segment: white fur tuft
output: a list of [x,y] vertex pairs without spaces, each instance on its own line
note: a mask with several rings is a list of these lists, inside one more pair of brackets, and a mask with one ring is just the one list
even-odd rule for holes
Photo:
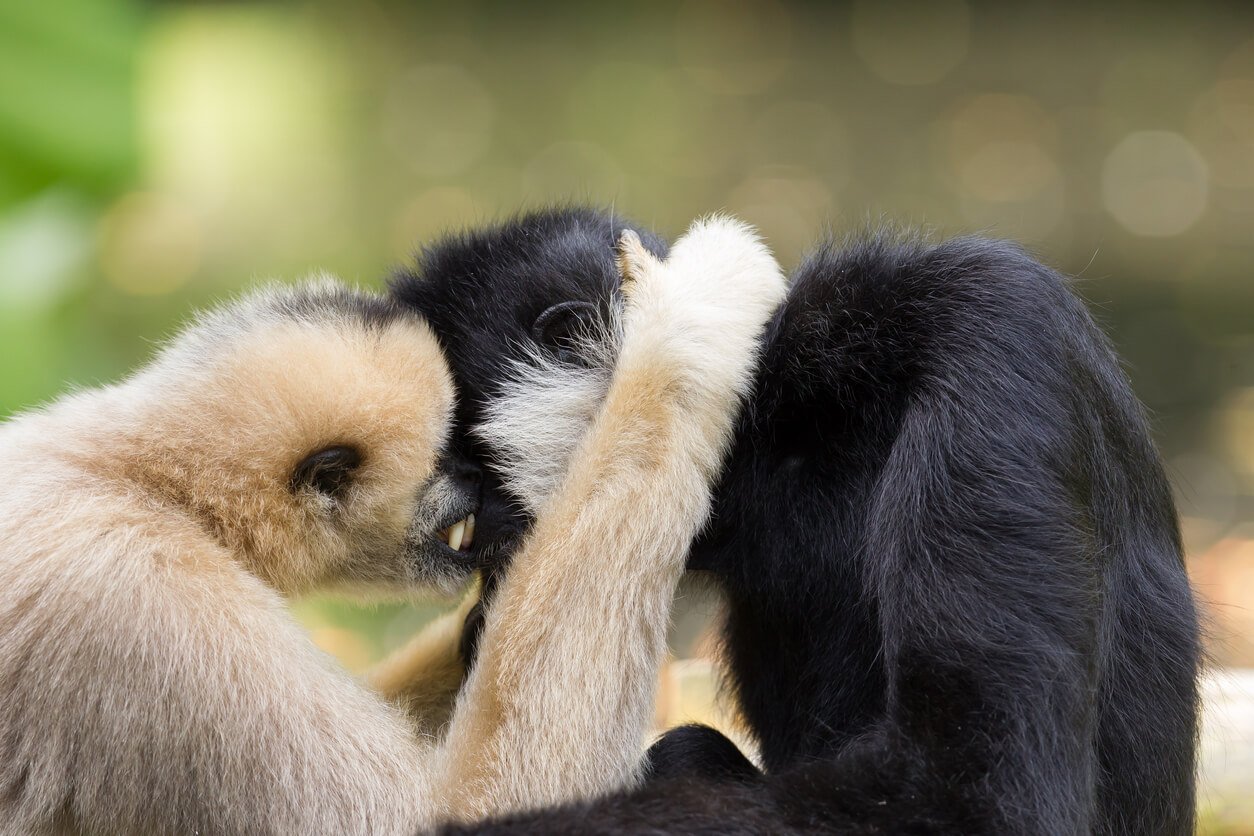
[[559,484],[578,445],[605,398],[622,335],[621,317],[615,308],[610,324],[578,336],[573,350],[587,365],[566,364],[528,345],[524,361],[511,361],[511,372],[500,393],[490,401],[483,420],[473,431],[495,451],[506,487],[530,513],[537,514]]

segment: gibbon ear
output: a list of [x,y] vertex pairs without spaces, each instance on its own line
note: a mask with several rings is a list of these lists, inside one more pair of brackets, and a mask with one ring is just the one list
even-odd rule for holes
[[532,325],[532,336],[534,340],[564,363],[579,364],[583,362],[577,350],[579,336],[592,333],[599,318],[598,308],[595,304],[582,301],[566,301],[552,306],[541,313]]
[[361,465],[361,455],[354,448],[346,446],[333,446],[311,454],[301,461],[294,470],[290,483],[293,490],[308,488],[333,498],[342,495],[351,482],[352,474]]

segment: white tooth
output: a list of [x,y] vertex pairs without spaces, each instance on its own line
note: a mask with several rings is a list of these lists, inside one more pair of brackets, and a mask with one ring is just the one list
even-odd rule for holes
[[475,515],[472,513],[467,516],[465,522],[466,524],[463,543],[468,546],[473,543],[473,540],[475,528]]
[[459,550],[462,542],[466,526],[466,521],[462,520],[452,526],[450,530],[448,542],[449,547],[455,550]]

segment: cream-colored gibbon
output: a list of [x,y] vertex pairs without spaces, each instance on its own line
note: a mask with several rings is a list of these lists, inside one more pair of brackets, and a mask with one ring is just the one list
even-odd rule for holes
[[634,785],[662,655],[670,601],[691,540],[704,521],[742,396],[751,382],[761,328],[784,293],[778,266],[750,231],[730,221],[697,226],[662,263],[628,234],[619,250],[625,298],[616,371],[537,510],[535,526],[517,542],[464,687],[458,648],[466,605],[423,633],[364,686],[316,648],[287,611],[287,597],[318,588],[456,593],[484,558],[512,539],[485,501],[479,472],[449,445],[455,389],[439,345],[422,318],[388,300],[326,283],[261,293],[201,317],[148,366],[119,384],[69,395],[0,427],[0,833],[395,833],[583,798]]

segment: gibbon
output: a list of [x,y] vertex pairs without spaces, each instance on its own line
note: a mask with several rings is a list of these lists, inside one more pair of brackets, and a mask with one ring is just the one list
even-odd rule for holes
[[[817,248],[794,273],[786,300],[767,326],[758,378],[740,420],[709,523],[694,544],[687,565],[712,577],[726,599],[725,654],[730,688],[760,752],[764,774],[712,728],[684,727],[668,733],[648,752],[652,779],[645,788],[595,802],[502,819],[455,832],[520,833],[1189,833],[1193,826],[1199,630],[1168,483],[1142,414],[1111,348],[1065,280],[1011,244],[967,237],[932,245],[905,235],[879,232]],[[610,379],[604,352],[571,335],[599,333],[616,291],[611,246],[622,219],[579,208],[541,212],[437,242],[393,278],[392,294],[432,322],[463,394],[457,413],[491,481],[518,495],[522,524],[557,475]]]
[[0,741],[0,833],[397,833],[606,793],[636,781],[670,604],[690,541],[702,523],[743,393],[752,379],[761,327],[784,293],[780,269],[749,229],[725,221],[696,228],[662,264],[627,235],[620,249],[625,305],[617,372],[532,530],[519,543],[459,697],[461,611],[445,618],[375,676],[381,695],[358,683],[313,646],[284,607],[287,596],[316,588],[456,591],[503,538],[474,467],[447,448],[454,389],[438,345],[421,319],[386,300],[326,285],[269,291],[201,318],[145,368],[121,384],[69,396],[0,426]]

